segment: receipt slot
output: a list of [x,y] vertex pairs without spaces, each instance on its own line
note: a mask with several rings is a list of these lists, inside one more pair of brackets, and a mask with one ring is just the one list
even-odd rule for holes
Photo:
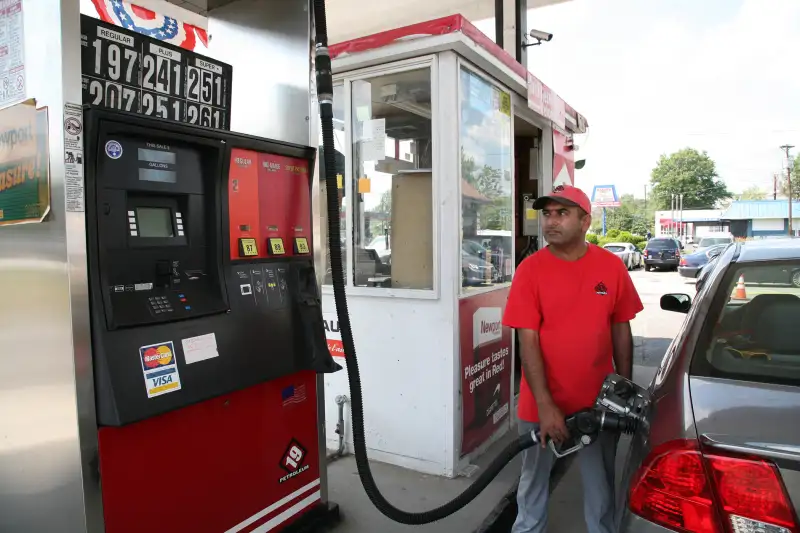
[[[327,348],[312,253],[309,169],[313,168],[314,149],[104,110],[87,108],[84,113],[86,128],[86,206],[93,362],[99,442],[99,467],[107,532],[150,530],[212,532],[232,530],[290,493],[319,485],[320,474],[315,374],[339,371]],[[170,496],[171,505],[135,505],[153,491]]]

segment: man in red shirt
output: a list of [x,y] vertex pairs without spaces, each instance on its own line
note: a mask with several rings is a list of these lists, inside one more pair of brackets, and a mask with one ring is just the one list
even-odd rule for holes
[[[542,533],[546,532],[549,475],[556,456],[543,444],[548,437],[558,442],[569,437],[563,418],[579,410],[592,406],[606,376],[614,371],[630,379],[632,375],[633,346],[630,321],[644,308],[624,263],[612,253],[586,242],[585,237],[591,223],[591,201],[580,189],[565,185],[556,187],[552,193],[537,199],[532,207],[541,211],[543,232],[548,245],[524,260],[516,270],[503,319],[504,324],[518,331],[523,373],[518,408],[520,435],[539,427],[543,445],[523,451],[523,463],[517,498],[519,511],[511,533]],[[578,452],[584,491],[584,514],[588,533],[611,533],[615,532],[614,475],[617,436],[602,433],[595,443]]]

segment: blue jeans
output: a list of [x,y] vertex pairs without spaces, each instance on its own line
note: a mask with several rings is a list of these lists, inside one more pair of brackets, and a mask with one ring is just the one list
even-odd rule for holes
[[[615,496],[614,491],[615,463],[618,435],[610,433],[601,433],[598,439],[591,445],[577,452],[583,485],[584,507],[584,516],[588,533],[615,533]],[[539,444],[522,452],[522,470],[517,495],[518,515],[510,533],[546,533],[547,527],[550,471],[556,459],[549,447],[543,449]],[[538,427],[538,424],[518,420],[519,434],[528,433]]]

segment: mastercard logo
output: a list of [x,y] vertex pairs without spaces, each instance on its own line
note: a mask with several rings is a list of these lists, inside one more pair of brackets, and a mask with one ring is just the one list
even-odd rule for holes
[[171,363],[173,359],[173,354],[171,349],[167,345],[162,345],[157,347],[151,347],[146,350],[143,355],[143,361],[146,368],[150,369],[166,365]]

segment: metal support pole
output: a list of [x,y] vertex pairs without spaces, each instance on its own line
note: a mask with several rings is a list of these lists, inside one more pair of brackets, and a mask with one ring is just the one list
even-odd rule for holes
[[602,209],[602,236],[606,236],[607,227],[606,222],[606,209],[604,206]]
[[670,221],[669,225],[670,231],[669,229],[670,236],[674,236],[674,230],[675,208],[675,200],[676,202],[675,194],[671,194]]
[[528,13],[528,0],[515,0],[516,7],[515,11],[516,27],[517,31],[516,36],[516,58],[518,62],[526,68],[528,68],[527,61],[527,52],[528,48],[522,46],[528,31],[527,13]]
[[786,165],[788,196],[788,234],[793,236],[792,211],[792,206],[793,200],[792,195],[791,172],[793,165],[793,161],[791,158],[790,151],[794,146],[786,144],[780,147],[785,152],[786,160]]

